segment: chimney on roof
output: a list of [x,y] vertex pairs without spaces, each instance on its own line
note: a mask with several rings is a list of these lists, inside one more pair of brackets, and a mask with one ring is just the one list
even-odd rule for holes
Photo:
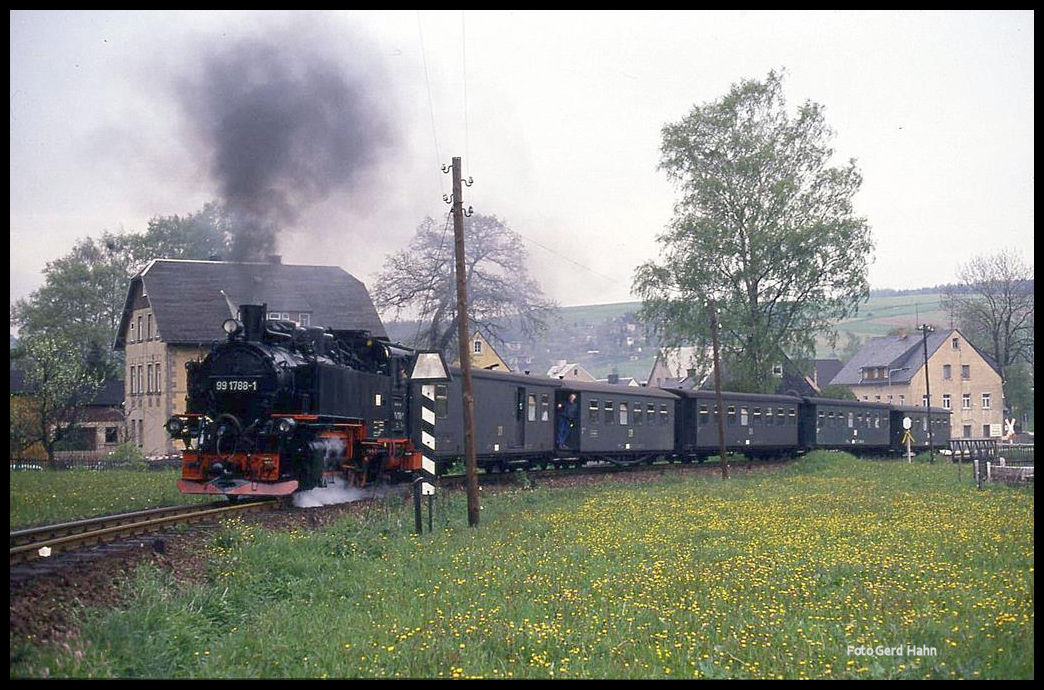
[[268,255],[267,259],[269,263],[276,264],[281,264],[281,255],[273,254],[272,255]]
[[607,382],[610,384],[619,384],[619,377],[617,373],[612,373],[608,375]]

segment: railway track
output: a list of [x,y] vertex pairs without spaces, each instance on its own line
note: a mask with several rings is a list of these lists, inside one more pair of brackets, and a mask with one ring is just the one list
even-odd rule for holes
[[[233,503],[222,501],[200,505],[159,508],[19,530],[10,533],[10,563],[12,567],[44,561],[60,554],[74,552],[164,530],[177,525],[217,519],[247,511],[270,509],[281,502],[273,500],[252,500]],[[492,487],[524,481],[531,484],[577,477],[632,473],[638,474],[688,471],[700,474],[713,474],[721,472],[718,463],[686,464],[666,463],[623,465],[592,463],[578,467],[563,467],[541,470],[515,468],[499,472],[483,472],[478,475],[479,485]],[[436,484],[442,489],[464,488],[467,479],[465,474],[442,475]],[[785,464],[785,461],[753,463],[755,467]],[[738,470],[749,463],[729,463]],[[404,495],[409,496],[409,485],[403,485]]]
[[224,501],[194,506],[181,506],[146,510],[69,522],[15,531],[10,533],[10,564],[16,565],[66,552],[125,539],[135,536],[163,530],[175,525],[213,519],[236,513],[272,508],[274,501],[269,500],[229,503]]

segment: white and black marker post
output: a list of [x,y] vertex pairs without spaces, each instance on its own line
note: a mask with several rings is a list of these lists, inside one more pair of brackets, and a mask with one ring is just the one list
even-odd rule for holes
[[449,381],[449,373],[441,353],[435,352],[418,352],[410,376],[411,383],[420,383],[420,437],[421,471],[417,473],[413,483],[415,514],[415,527],[418,534],[423,533],[423,525],[421,504],[423,495],[428,496],[428,514],[429,532],[432,532],[432,507],[437,476],[435,459],[436,441],[436,383]]
[[423,533],[422,510],[422,495],[428,496],[428,530],[432,532],[432,503],[435,491],[436,467],[433,457],[435,452],[435,423],[436,419],[435,406],[435,384],[423,384],[421,388],[421,444],[422,470],[413,481],[415,516],[415,529],[418,534]]

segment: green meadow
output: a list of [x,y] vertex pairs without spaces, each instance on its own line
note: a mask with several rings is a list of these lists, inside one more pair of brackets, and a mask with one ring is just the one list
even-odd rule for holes
[[180,469],[149,470],[137,469],[105,470],[74,469],[70,470],[10,471],[9,525],[12,530],[164,506],[213,501],[213,497],[202,497],[179,494],[176,484],[181,474]]
[[861,460],[843,454],[818,452],[778,472],[752,473],[727,479],[667,473],[646,483],[607,483],[575,489],[532,487],[523,476],[515,488],[482,493],[481,525],[468,528],[465,495],[447,490],[438,496],[433,533],[413,534],[412,505],[391,497],[319,531],[269,531],[238,519],[225,522],[206,545],[208,564],[202,576],[188,583],[152,566],[141,567],[124,582],[125,604],[116,609],[76,611],[80,632],[61,647],[11,639],[11,677],[227,678],[1032,678],[1034,674],[1034,491],[1000,486],[977,492],[966,466],[959,484],[955,464]]

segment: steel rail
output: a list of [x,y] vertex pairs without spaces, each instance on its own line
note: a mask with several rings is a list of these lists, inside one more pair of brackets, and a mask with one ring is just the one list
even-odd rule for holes
[[232,513],[269,507],[276,502],[270,501],[250,501],[231,504],[180,507],[172,509],[156,509],[22,530],[11,534],[12,541],[22,542],[10,547],[11,564],[21,563],[50,555],[60,551],[114,541],[125,537],[157,531],[173,525],[218,517]]

